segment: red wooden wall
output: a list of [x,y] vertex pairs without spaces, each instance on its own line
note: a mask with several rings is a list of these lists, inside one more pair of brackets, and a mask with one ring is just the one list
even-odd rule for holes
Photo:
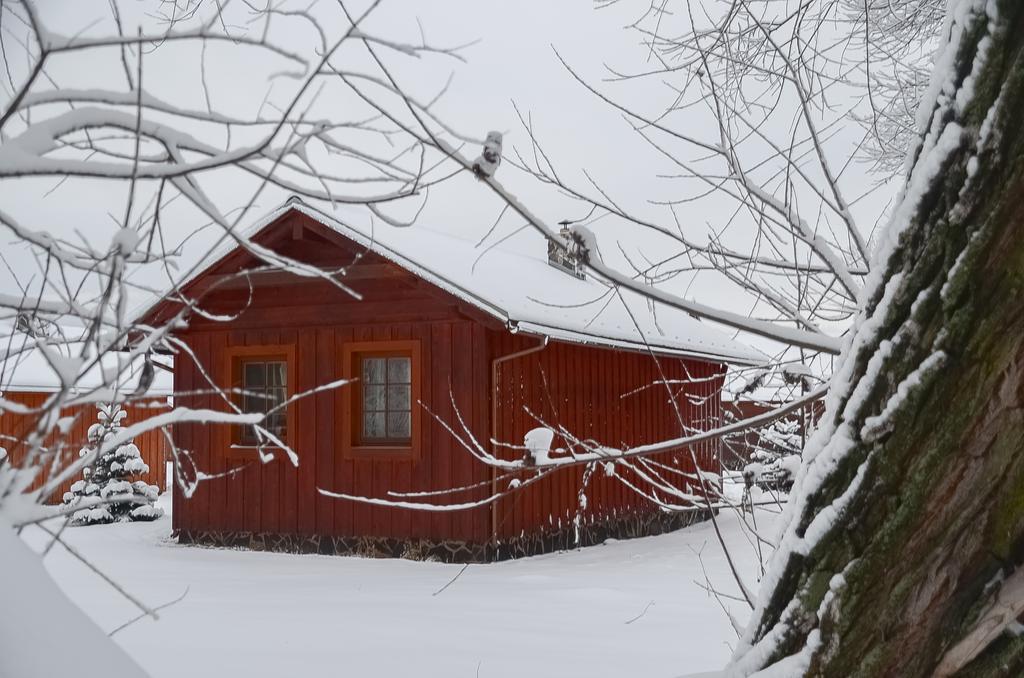
[[[553,342],[541,351],[504,363],[499,369],[496,439],[521,446],[525,433],[538,425],[538,418],[554,428],[564,427],[575,437],[620,449],[671,439],[717,426],[721,416],[719,392],[722,382],[721,365],[661,356],[657,362],[648,354]],[[496,527],[498,540],[507,540],[540,529],[556,529],[571,523],[579,511],[581,517],[610,517],[623,511],[646,512],[658,510],[654,504],[599,468],[591,474],[585,488],[586,508],[581,508],[578,495],[585,474],[583,465],[569,471],[562,470],[503,499],[497,505]],[[537,345],[537,340],[496,332],[491,336],[495,355],[505,355]],[[694,473],[691,455],[684,450],[654,455],[650,458],[684,472]],[[694,451],[702,468],[717,472],[715,442],[700,444]],[[623,465],[616,465],[615,474],[647,493],[651,486]],[[656,468],[660,478],[681,489],[696,482]],[[680,427],[673,399],[689,429],[684,432]],[[505,449],[503,458],[520,458],[522,452]],[[552,447],[567,447],[569,443],[557,435]],[[666,503],[681,503],[661,493]],[[663,384],[670,381],[671,396]]]
[[[178,425],[175,443],[194,452],[199,469],[217,475],[241,467],[238,473],[202,482],[189,502],[176,497],[174,523],[175,529],[411,538],[449,539],[458,533],[463,539],[484,540],[487,509],[447,514],[426,514],[323,497],[317,487],[348,494],[386,497],[387,491],[406,492],[468,484],[487,478],[484,468],[470,462],[469,456],[439,424],[425,415],[421,429],[421,454],[418,460],[342,459],[340,437],[344,432],[340,390],[322,392],[295,403],[293,444],[300,460],[297,468],[282,454],[268,464],[246,462],[246,452],[229,453],[228,427],[198,424]],[[477,405],[476,388],[487,389],[474,367],[486,364],[485,333],[480,326],[464,319],[426,323],[382,322],[371,325],[286,328],[277,330],[206,331],[188,333],[187,341],[202,363],[218,365],[229,346],[292,343],[296,349],[295,387],[298,393],[338,378],[340,352],[345,342],[416,338],[421,342],[423,399],[444,421],[453,421],[449,395],[449,374],[455,400],[467,421],[479,434],[486,431],[486,409]],[[176,371],[176,393],[203,387],[196,371],[187,368]],[[222,408],[211,395],[178,399],[186,406]]]
[[[252,532],[488,541],[491,535],[491,511],[487,506],[453,513],[429,513],[361,504],[319,496],[317,487],[348,494],[387,498],[387,493],[435,490],[490,480],[490,469],[477,462],[429,413],[422,414],[421,455],[417,460],[346,459],[340,453],[347,413],[341,412],[341,391],[321,392],[294,405],[293,443],[301,462],[295,469],[283,454],[266,465],[229,450],[229,430],[223,425],[177,424],[176,444],[192,452],[200,470],[219,477],[203,481],[188,502],[176,487],[174,527],[181,530]],[[229,347],[286,344],[295,349],[294,389],[300,392],[341,377],[340,355],[346,342],[410,339],[421,341],[422,401],[440,419],[457,427],[450,396],[473,434],[486,447],[491,434],[491,360],[535,344],[536,340],[511,336],[499,323],[376,255],[365,254],[341,279],[364,297],[360,302],[325,282],[276,273],[254,276],[255,295],[240,317],[228,324],[193,318],[188,329],[180,333],[202,365],[225,387]],[[652,388],[622,399],[620,395],[657,379],[654,360],[642,354],[552,343],[542,353],[505,364],[500,382],[498,438],[518,444],[533,425],[522,411],[522,403],[600,442],[616,445],[649,442],[682,434],[663,388]],[[574,514],[580,469],[523,492],[520,499],[504,500],[498,508],[501,535],[512,535]],[[268,232],[263,244],[301,260],[326,267],[351,264],[363,250],[294,212]],[[175,389],[179,405],[227,409],[210,394],[186,395],[208,387],[200,371],[186,355],[175,360]],[[595,474],[587,491],[592,511],[650,507],[611,479]],[[207,292],[202,306],[215,314],[241,310],[249,296],[248,284],[236,281]],[[245,255],[237,252],[192,285],[197,295],[224,274],[252,265]],[[696,428],[720,416],[716,396],[697,406],[683,399],[683,412]],[[683,362],[668,358],[661,363],[669,379],[684,379]],[[708,376],[720,366],[689,361],[692,376]],[[487,487],[452,496],[453,503],[486,497]],[[688,386],[688,393],[715,388],[713,381]],[[538,370],[544,367],[551,394],[541,388]]]
[[[63,468],[79,457],[79,450],[86,444],[88,428],[96,421],[97,409],[92,405],[82,405],[66,409],[61,415],[74,417],[74,423],[65,436],[50,435],[45,444],[61,456],[57,468]],[[7,411],[0,411],[0,446],[7,449],[11,463],[18,465],[22,463],[28,450],[21,442],[36,424],[37,418],[32,415],[17,414]],[[137,478],[159,487],[163,491],[166,481],[165,461],[166,440],[159,430],[153,430],[136,437],[134,441],[149,468],[149,472]],[[166,410],[166,401],[156,399],[126,406],[127,418],[123,421],[127,425],[137,423],[155,414]],[[51,394],[44,392],[5,392],[4,399],[33,408],[40,408]],[[79,479],[80,475],[63,483],[49,498],[49,503],[59,503],[74,481]],[[47,469],[38,476],[29,488],[34,490],[42,486],[49,474]]]

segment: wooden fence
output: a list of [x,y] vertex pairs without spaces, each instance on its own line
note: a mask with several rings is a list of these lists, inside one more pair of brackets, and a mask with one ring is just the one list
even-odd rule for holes
[[[61,416],[73,417],[73,423],[65,435],[52,434],[46,441],[46,447],[60,456],[56,468],[63,468],[78,458],[80,449],[86,444],[88,428],[97,421],[97,410],[94,405],[80,405],[65,410]],[[18,414],[7,411],[0,411],[0,446],[7,450],[9,463],[16,465],[23,463],[27,452],[23,440],[36,423],[37,417],[31,414]],[[136,437],[134,441],[149,469],[148,473],[136,478],[158,486],[163,492],[166,482],[167,443],[159,430],[153,430]],[[165,398],[159,398],[126,406],[127,417],[122,423],[129,425],[143,420],[169,407]],[[51,394],[37,391],[33,392],[4,392],[4,399],[32,408],[39,408]],[[81,479],[79,475],[65,481],[48,499],[48,503],[59,503],[74,481]],[[35,480],[30,489],[41,487],[50,473],[47,467]]]

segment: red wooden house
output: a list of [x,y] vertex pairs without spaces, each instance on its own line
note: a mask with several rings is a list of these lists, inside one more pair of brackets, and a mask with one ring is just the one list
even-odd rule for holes
[[[520,458],[523,451],[490,443],[494,440],[521,445],[525,433],[542,422],[609,445],[635,445],[680,436],[680,425],[661,379],[669,381],[689,431],[716,425],[721,405],[717,392],[725,364],[761,362],[763,356],[684,314],[662,307],[652,314],[644,300],[627,298],[646,345],[624,306],[599,283],[584,276],[553,254],[492,249],[423,228],[366,227],[338,219],[293,199],[253,226],[252,239],[261,246],[323,268],[347,267],[338,279],[359,295],[359,299],[320,279],[267,270],[239,280],[236,272],[264,265],[243,249],[211,255],[209,265],[182,285],[190,296],[203,295],[203,308],[214,314],[242,313],[228,323],[194,315],[178,334],[220,384],[258,395],[240,404],[255,409],[343,377],[356,382],[297,401],[269,427],[301,456],[297,468],[281,453],[269,464],[256,463],[252,432],[223,426],[179,425],[175,441],[194,454],[198,467],[213,475],[241,466],[241,471],[203,482],[189,501],[176,494],[172,526],[179,541],[288,551],[382,555],[482,561],[541,552],[616,537],[647,535],[680,526],[693,515],[661,512],[628,485],[643,486],[637,478],[591,472],[580,502],[584,468],[558,473],[494,503],[456,512],[424,512],[324,497],[318,488],[350,495],[396,499],[405,494],[462,487],[468,490],[430,499],[454,503],[478,501],[500,486],[493,471],[472,457],[441,422],[461,432],[460,419],[477,440],[503,458]],[[211,395],[186,395],[204,384],[195,363],[180,353],[175,360],[176,402],[196,407],[224,407]],[[166,300],[148,310],[143,320],[156,323],[178,309]],[[688,454],[661,454],[660,462],[692,472]],[[711,442],[697,451],[702,464],[714,465],[717,448]]]

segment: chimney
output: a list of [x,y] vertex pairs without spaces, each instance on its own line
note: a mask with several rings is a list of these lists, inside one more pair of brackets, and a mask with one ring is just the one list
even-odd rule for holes
[[584,256],[585,252],[580,241],[573,233],[569,227],[570,221],[562,221],[558,239],[549,239],[547,244],[548,264],[564,271],[579,279],[585,279],[584,262]]

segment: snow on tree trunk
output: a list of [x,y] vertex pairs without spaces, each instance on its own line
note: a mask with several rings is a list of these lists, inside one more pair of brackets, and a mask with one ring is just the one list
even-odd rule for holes
[[[163,515],[163,511],[154,504],[159,494],[159,488],[140,480],[130,481],[131,477],[147,473],[149,469],[138,449],[131,440],[101,455],[93,466],[84,470],[83,479],[75,482],[63,498],[64,505],[73,506],[87,499],[101,499],[104,503],[74,512],[73,524],[82,525],[130,521],[152,521]],[[79,452],[84,456],[101,445],[106,438],[121,431],[123,421],[127,415],[120,404],[98,404],[97,422],[88,429],[88,445]]]
[[965,651],[961,639],[976,636],[1006,582],[1020,577],[1024,563],[1024,155],[1024,3],[1016,1],[950,0],[945,36],[949,42],[938,51],[932,85],[917,117],[922,134],[913,156],[905,192],[877,248],[875,272],[862,297],[862,310],[833,381],[824,417],[807,445],[782,530],[749,627],[733,658],[732,671],[744,675],[771,666],[764,674],[830,676],[1024,675],[1024,636],[997,630],[995,642]]

